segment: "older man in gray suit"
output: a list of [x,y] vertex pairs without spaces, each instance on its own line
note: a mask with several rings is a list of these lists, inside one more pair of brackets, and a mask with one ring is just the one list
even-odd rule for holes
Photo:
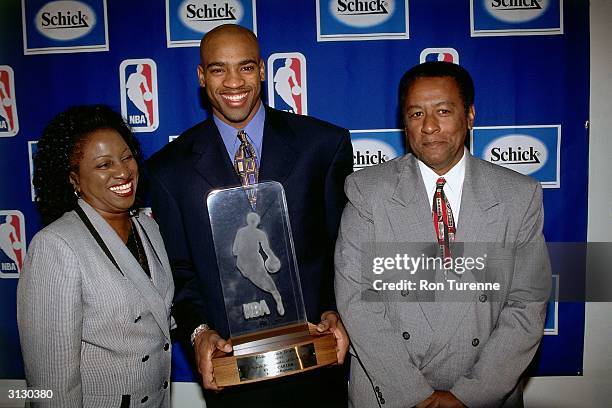
[[[452,63],[432,62],[416,66],[405,74],[400,85],[400,105],[411,153],[389,162],[354,173],[347,179],[345,187],[349,202],[344,211],[336,251],[336,292],[338,309],[351,337],[355,357],[352,361],[349,393],[352,407],[463,407],[522,406],[522,393],[519,378],[531,361],[542,337],[546,303],[550,290],[550,267],[542,232],[543,222],[542,191],[540,185],[531,178],[472,157],[463,145],[475,118],[473,82],[465,69]],[[371,285],[372,257],[381,257],[386,243],[400,243],[412,256],[419,257],[424,244],[430,243],[445,264],[433,272],[432,282],[443,284],[432,291],[406,286],[401,289]],[[498,285],[482,290],[483,285],[449,298],[450,282],[481,283],[474,272],[462,274],[447,269],[446,261],[456,260],[458,256],[485,254],[485,248],[490,251],[484,271],[488,283]]]

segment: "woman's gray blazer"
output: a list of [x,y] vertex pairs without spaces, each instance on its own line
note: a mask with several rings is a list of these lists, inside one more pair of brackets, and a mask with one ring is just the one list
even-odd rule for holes
[[69,212],[42,230],[32,239],[18,286],[17,301],[17,315],[27,383],[32,388],[53,390],[53,398],[44,402],[43,406],[73,407],[170,406],[169,388],[171,361],[170,312],[174,289],[170,267],[157,224],[147,216],[141,215],[135,224],[144,246],[151,273],[151,280],[109,224],[88,204],[79,199],[79,204],[111,252],[122,272],[117,269],[105,254],[74,210]]

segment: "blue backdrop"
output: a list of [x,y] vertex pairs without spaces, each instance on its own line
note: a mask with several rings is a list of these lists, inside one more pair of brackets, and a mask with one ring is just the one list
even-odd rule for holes
[[[268,75],[264,99],[275,107],[321,118],[352,130],[356,168],[373,165],[404,153],[404,144],[397,113],[397,86],[402,73],[420,61],[441,59],[460,63],[472,73],[476,87],[476,127],[472,135],[472,151],[479,156],[538,178],[545,188],[545,235],[549,241],[582,242],[586,241],[588,144],[585,122],[588,118],[589,61],[588,2],[577,0],[531,0],[511,7],[498,0],[303,0],[217,0],[167,1],[71,0],[61,2],[42,0],[1,0],[0,5],[0,319],[0,378],[23,378],[15,314],[15,294],[19,269],[29,240],[41,228],[31,192],[31,158],[46,122],[72,104],[105,103],[122,112],[137,133],[147,157],[208,114],[202,103],[195,70],[199,60],[197,44],[202,35],[220,22],[238,23],[257,31]],[[533,372],[542,375],[579,375],[582,370],[584,303],[552,303],[549,307],[546,333]],[[178,347],[175,354],[174,380],[191,380]],[[560,275],[554,282],[562,289],[564,280]]]

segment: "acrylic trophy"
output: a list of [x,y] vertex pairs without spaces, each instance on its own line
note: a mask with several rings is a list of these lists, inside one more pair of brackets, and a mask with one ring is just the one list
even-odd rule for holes
[[321,334],[316,331],[315,326],[307,323],[287,208],[283,187],[278,182],[265,182],[246,187],[238,187],[212,191],[207,198],[207,203],[233,352],[228,354],[217,351],[213,358],[214,377],[218,386],[232,386],[295,374],[337,362],[335,337],[329,333]]

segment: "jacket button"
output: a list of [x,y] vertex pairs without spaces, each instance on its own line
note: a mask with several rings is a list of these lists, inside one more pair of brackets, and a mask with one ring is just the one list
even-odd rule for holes
[[165,343],[163,349],[165,350],[163,351],[168,351],[169,349],[169,343]]
[[479,340],[478,338],[474,338],[472,341],[472,345],[475,347],[479,345]]
[[144,396],[146,397],[142,398],[141,403],[143,403],[143,404],[147,402],[148,400],[148,396]]
[[377,394],[378,392],[379,394],[380,390],[379,386],[375,386],[375,388],[374,389]]
[[146,362],[149,358],[149,355],[145,355],[142,359],[142,362]]
[[163,386],[164,389],[167,389],[169,384],[168,385],[168,381],[164,381]]
[[410,338],[410,334],[408,332],[404,332],[403,331],[402,336],[405,340],[409,340]]
[[140,321],[142,317],[140,316],[138,316],[134,321],[134,323],[136,323]]
[[380,402],[382,406],[383,405],[385,404],[385,399],[384,398],[380,398]]
[[405,290],[407,289],[403,290],[400,292],[401,296],[406,297],[409,295],[409,290]]
[[487,295],[485,294],[481,294],[479,297],[479,301],[482,302],[486,302],[487,300]]

